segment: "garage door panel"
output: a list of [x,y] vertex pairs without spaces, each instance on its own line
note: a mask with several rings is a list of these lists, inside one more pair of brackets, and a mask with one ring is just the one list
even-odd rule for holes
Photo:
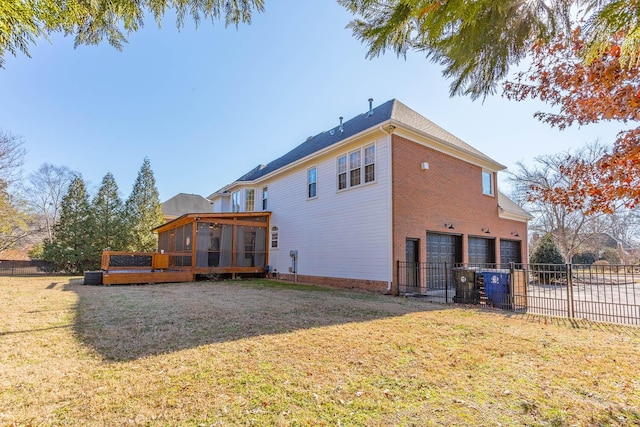
[[468,250],[469,264],[474,265],[478,265],[495,264],[495,240],[477,237],[469,237],[468,242]]
[[521,241],[501,240],[500,243],[500,263],[504,266],[512,262],[515,263],[522,263],[521,248]]

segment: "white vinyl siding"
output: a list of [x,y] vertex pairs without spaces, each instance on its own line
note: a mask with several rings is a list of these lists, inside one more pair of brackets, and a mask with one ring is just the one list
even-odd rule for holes
[[[375,185],[360,185],[358,191],[336,192],[336,169],[341,163],[333,152],[314,160],[317,177],[317,194],[323,195],[313,203],[306,203],[309,188],[302,187],[308,183],[308,165],[268,182],[270,211],[272,212],[271,223],[280,225],[278,232],[278,251],[270,251],[270,264],[280,272],[287,272],[291,262],[289,251],[298,250],[298,273],[304,275],[369,280],[387,281],[391,279],[390,229],[389,188],[390,184],[389,165],[389,136],[378,141],[373,152],[375,168]],[[366,163],[365,149],[369,144],[344,153],[348,158],[351,151],[360,153],[360,170],[361,184],[364,184],[365,174],[362,170]]]

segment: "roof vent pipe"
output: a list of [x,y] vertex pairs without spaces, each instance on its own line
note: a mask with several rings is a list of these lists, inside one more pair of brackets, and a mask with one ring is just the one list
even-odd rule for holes
[[368,99],[369,103],[369,111],[367,115],[368,116],[374,115],[373,114],[373,110],[372,106],[373,98],[370,98]]
[[343,116],[339,117],[340,123],[339,130],[342,134],[343,130],[344,132],[343,127],[343,117],[341,117]]

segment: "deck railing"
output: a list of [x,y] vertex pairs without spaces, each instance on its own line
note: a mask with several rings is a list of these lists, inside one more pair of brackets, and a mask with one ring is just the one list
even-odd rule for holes
[[102,255],[101,265],[101,269],[106,271],[129,270],[156,270],[167,269],[169,265],[169,255],[167,254],[152,252],[135,252],[113,251],[104,251]]

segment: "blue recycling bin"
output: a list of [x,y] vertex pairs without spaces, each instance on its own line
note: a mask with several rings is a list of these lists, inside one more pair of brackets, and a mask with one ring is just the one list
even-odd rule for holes
[[511,309],[510,298],[510,273],[506,271],[496,270],[480,271],[479,274],[483,275],[486,298],[496,307],[503,309]]

